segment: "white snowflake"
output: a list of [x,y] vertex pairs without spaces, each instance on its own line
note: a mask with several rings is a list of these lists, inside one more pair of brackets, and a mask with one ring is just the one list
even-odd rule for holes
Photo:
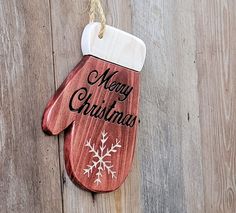
[[105,158],[110,157],[112,154],[113,153],[117,152],[117,149],[121,147],[120,142],[117,138],[115,144],[112,144],[111,147],[106,149],[106,145],[105,144],[108,139],[107,134],[105,131],[101,132],[102,137],[101,140],[101,144],[99,147],[99,149],[95,150],[95,144],[91,144],[91,137],[90,139],[86,141],[85,146],[88,147],[89,147],[89,152],[92,153],[93,153],[93,158],[97,160],[92,160],[92,164],[91,165],[87,165],[87,169],[84,169],[84,174],[87,174],[89,178],[90,174],[92,174],[93,170],[93,169],[97,169],[96,178],[97,179],[93,182],[97,184],[101,183],[101,178],[103,174],[103,171],[107,171],[108,174],[111,174],[112,179],[115,178],[116,178],[116,173],[113,169],[112,171],[113,166],[110,161],[105,160]]

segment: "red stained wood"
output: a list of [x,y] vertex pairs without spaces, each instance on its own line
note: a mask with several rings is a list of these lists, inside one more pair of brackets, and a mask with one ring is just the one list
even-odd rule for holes
[[[64,153],[66,169],[68,174],[74,183],[78,184],[88,190],[96,192],[105,192],[112,191],[120,186],[127,176],[131,167],[134,153],[138,118],[133,122],[127,122],[131,116],[133,118],[138,115],[139,89],[139,72],[90,56],[84,56],[80,63],[76,66],[50,100],[46,108],[43,116],[42,127],[44,131],[50,134],[56,135],[65,130],[65,136]],[[96,110],[100,107],[100,118],[93,117],[89,113],[85,115],[84,112],[91,111],[93,105],[97,105]],[[94,83],[107,69],[108,71],[104,79],[116,72],[105,85],[102,81],[102,77],[98,82]],[[89,100],[90,108],[87,103],[82,108],[85,99],[91,96]],[[121,86],[124,94],[125,90],[127,95],[117,92]],[[125,119],[121,119],[121,115],[114,112],[123,112],[123,118],[127,115]],[[107,113],[110,107],[115,101],[115,107]],[[94,166],[92,170],[88,173],[89,166]],[[107,116],[102,117],[102,109]],[[115,172],[112,176],[111,171]],[[87,94],[84,93],[87,88]]]

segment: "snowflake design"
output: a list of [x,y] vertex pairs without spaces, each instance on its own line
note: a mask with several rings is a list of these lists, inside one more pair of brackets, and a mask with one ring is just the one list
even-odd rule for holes
[[108,174],[111,174],[112,179],[115,178],[116,178],[116,173],[113,169],[112,170],[113,166],[110,161],[105,160],[105,158],[110,157],[111,157],[112,153],[114,153],[121,147],[120,142],[117,138],[115,144],[112,144],[111,147],[106,149],[106,145],[105,144],[108,139],[107,135],[107,131],[106,133],[105,130],[101,132],[102,137],[101,140],[101,144],[99,147],[99,149],[95,150],[95,144],[91,144],[91,138],[88,140],[87,141],[85,144],[86,147],[89,147],[89,152],[92,153],[93,153],[93,158],[97,160],[93,160],[91,165],[87,165],[87,167],[88,168],[84,169],[84,174],[87,174],[89,178],[90,174],[92,174],[93,170],[97,169],[96,178],[97,179],[93,182],[97,184],[101,183],[101,178],[103,174],[103,171],[107,171]]

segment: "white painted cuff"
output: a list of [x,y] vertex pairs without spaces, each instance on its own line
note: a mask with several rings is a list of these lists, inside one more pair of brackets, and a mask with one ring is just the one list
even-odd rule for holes
[[113,27],[106,25],[105,31],[103,37],[101,40],[98,36],[100,28],[100,23],[96,22],[88,24],[85,28],[82,35],[81,44],[82,51],[83,55],[91,55],[125,67],[138,71],[141,71],[142,67],[143,67],[146,55],[146,46],[142,40],[128,33]]

